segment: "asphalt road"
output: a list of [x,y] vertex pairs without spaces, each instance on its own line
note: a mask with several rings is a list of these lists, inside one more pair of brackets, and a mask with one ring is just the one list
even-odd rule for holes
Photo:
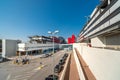
[[[58,64],[58,63],[60,59],[64,54],[64,51],[60,51],[56,53],[52,56],[45,58],[41,58],[43,59],[38,58],[31,60],[30,64],[20,65],[12,64],[11,60],[10,62],[8,62],[0,63],[0,80],[44,80],[46,76],[47,77],[49,74],[53,74],[53,70],[55,65]],[[42,62],[42,64],[39,63]]]

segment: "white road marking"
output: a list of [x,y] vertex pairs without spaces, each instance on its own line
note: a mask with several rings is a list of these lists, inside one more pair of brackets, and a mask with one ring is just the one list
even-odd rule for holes
[[32,76],[30,75],[25,75],[27,76],[15,77],[11,80],[21,80],[26,79]]
[[28,77],[30,77],[35,73],[37,72],[34,70],[31,71],[25,72],[24,74],[20,74],[13,77],[12,80],[27,80]]
[[11,74],[8,75],[6,80],[9,80],[11,76]]

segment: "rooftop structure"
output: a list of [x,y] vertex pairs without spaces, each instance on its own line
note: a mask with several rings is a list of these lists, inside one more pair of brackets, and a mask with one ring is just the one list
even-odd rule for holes
[[[30,43],[39,43],[46,44],[50,43],[51,45],[53,38],[52,36],[46,37],[48,36],[40,36],[36,35],[34,36],[29,37],[30,41]],[[57,43],[62,43],[60,44],[66,43],[63,37],[55,37],[54,35],[54,42]]]
[[30,43],[51,43],[52,41],[53,40],[49,37],[43,36],[34,35],[36,36],[33,36],[29,37],[30,41]]

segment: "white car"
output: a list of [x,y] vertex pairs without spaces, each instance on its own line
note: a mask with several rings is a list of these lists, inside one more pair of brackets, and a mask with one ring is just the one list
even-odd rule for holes
[[40,58],[47,58],[49,55],[50,54],[41,54]]

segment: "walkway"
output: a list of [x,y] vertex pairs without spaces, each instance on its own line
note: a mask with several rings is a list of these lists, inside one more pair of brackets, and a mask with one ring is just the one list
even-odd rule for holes
[[79,77],[77,68],[74,57],[73,52],[69,55],[68,61],[66,62],[68,62],[66,67],[65,76],[64,74],[64,79],[59,79],[62,80],[80,80]]
[[[73,52],[70,56],[66,70],[64,80],[80,80],[81,75],[80,78],[78,72],[78,71],[75,59],[74,54]],[[75,48],[76,53],[80,64],[81,66],[81,67],[85,80],[96,80],[95,76],[94,76],[89,67],[84,60],[77,49]],[[82,74],[82,73],[81,72],[81,74]]]
[[77,68],[74,57],[73,53],[71,54],[70,65],[70,69],[69,76],[69,80],[80,80],[79,77]]

